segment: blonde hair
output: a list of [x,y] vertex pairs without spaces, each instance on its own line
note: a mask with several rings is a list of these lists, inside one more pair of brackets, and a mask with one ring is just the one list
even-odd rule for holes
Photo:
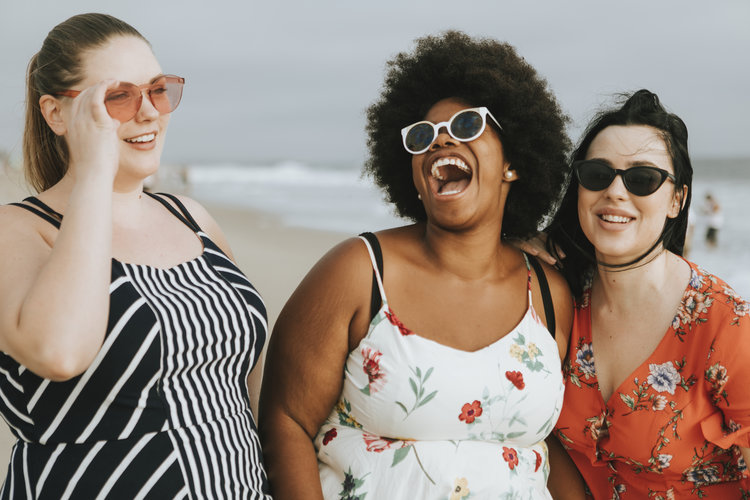
[[100,47],[115,36],[135,36],[149,43],[137,30],[128,24],[110,15],[95,13],[74,16],[59,24],[50,31],[44,41],[40,50],[31,59],[27,68],[26,91],[26,108],[23,145],[24,174],[29,185],[38,192],[43,191],[57,183],[67,171],[69,158],[68,150],[64,138],[56,135],[47,124],[40,110],[39,101],[42,96],[70,89],[82,80],[82,57],[85,51]]

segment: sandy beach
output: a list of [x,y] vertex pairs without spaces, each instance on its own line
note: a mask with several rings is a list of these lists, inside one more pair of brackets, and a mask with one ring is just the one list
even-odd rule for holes
[[[224,207],[214,204],[205,204],[207,209],[220,225],[232,249],[235,260],[264,298],[268,312],[269,328],[271,329],[283,305],[312,265],[331,247],[349,236],[344,234],[282,226],[274,216],[241,209]],[[0,172],[0,204],[18,201],[28,195],[18,171],[6,168]],[[6,425],[0,425],[0,483],[4,479],[11,449],[15,440]],[[254,386],[250,391],[256,400],[259,388]]]

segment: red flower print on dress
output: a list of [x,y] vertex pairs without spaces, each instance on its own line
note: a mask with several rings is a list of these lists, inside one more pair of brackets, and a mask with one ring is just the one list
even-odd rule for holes
[[523,379],[523,374],[518,371],[506,371],[505,375],[508,380],[510,380],[517,389],[521,390],[525,388],[525,383]]
[[385,383],[385,375],[380,366],[380,360],[382,353],[376,350],[374,351],[368,347],[362,348],[363,364],[363,371],[368,375],[368,385],[364,389],[368,389],[367,394],[374,392],[382,388]]
[[481,416],[483,411],[481,405],[480,401],[475,400],[471,403],[467,403],[463,405],[461,413],[459,416],[459,420],[464,421],[468,424],[474,423],[475,418]]
[[414,334],[414,332],[409,329],[398,319],[390,308],[384,313],[390,322],[392,324],[398,328],[401,334],[401,335],[405,336]]
[[337,431],[334,427],[325,433],[323,440],[323,445],[326,445],[336,437],[337,437]]
[[536,459],[534,472],[537,472],[542,463],[542,456],[535,450],[532,451],[534,452]]
[[502,455],[508,466],[512,471],[519,462],[517,453],[515,449],[503,446],[503,453]]
[[[363,435],[363,439],[366,445],[367,451],[379,453],[384,451],[392,447],[395,443],[399,443],[399,440],[382,437],[372,434],[365,432]],[[399,448],[404,446],[403,442]]]

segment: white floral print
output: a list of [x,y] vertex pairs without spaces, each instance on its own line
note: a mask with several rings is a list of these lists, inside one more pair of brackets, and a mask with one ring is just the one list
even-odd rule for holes
[[669,361],[662,364],[649,364],[650,373],[646,381],[658,392],[668,392],[673,395],[677,385],[682,379],[671,361]]

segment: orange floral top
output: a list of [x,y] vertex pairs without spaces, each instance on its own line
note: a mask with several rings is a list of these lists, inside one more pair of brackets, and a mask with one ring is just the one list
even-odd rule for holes
[[689,262],[692,270],[691,278],[672,324],[650,357],[625,380],[605,403],[599,390],[592,339],[588,288],[577,306],[568,356],[563,368],[566,384],[563,409],[554,431],[581,472],[593,499],[660,499],[703,498],[729,499],[750,498],[750,483],[745,462],[738,447],[750,447],[750,304],[742,300],[726,283]]

